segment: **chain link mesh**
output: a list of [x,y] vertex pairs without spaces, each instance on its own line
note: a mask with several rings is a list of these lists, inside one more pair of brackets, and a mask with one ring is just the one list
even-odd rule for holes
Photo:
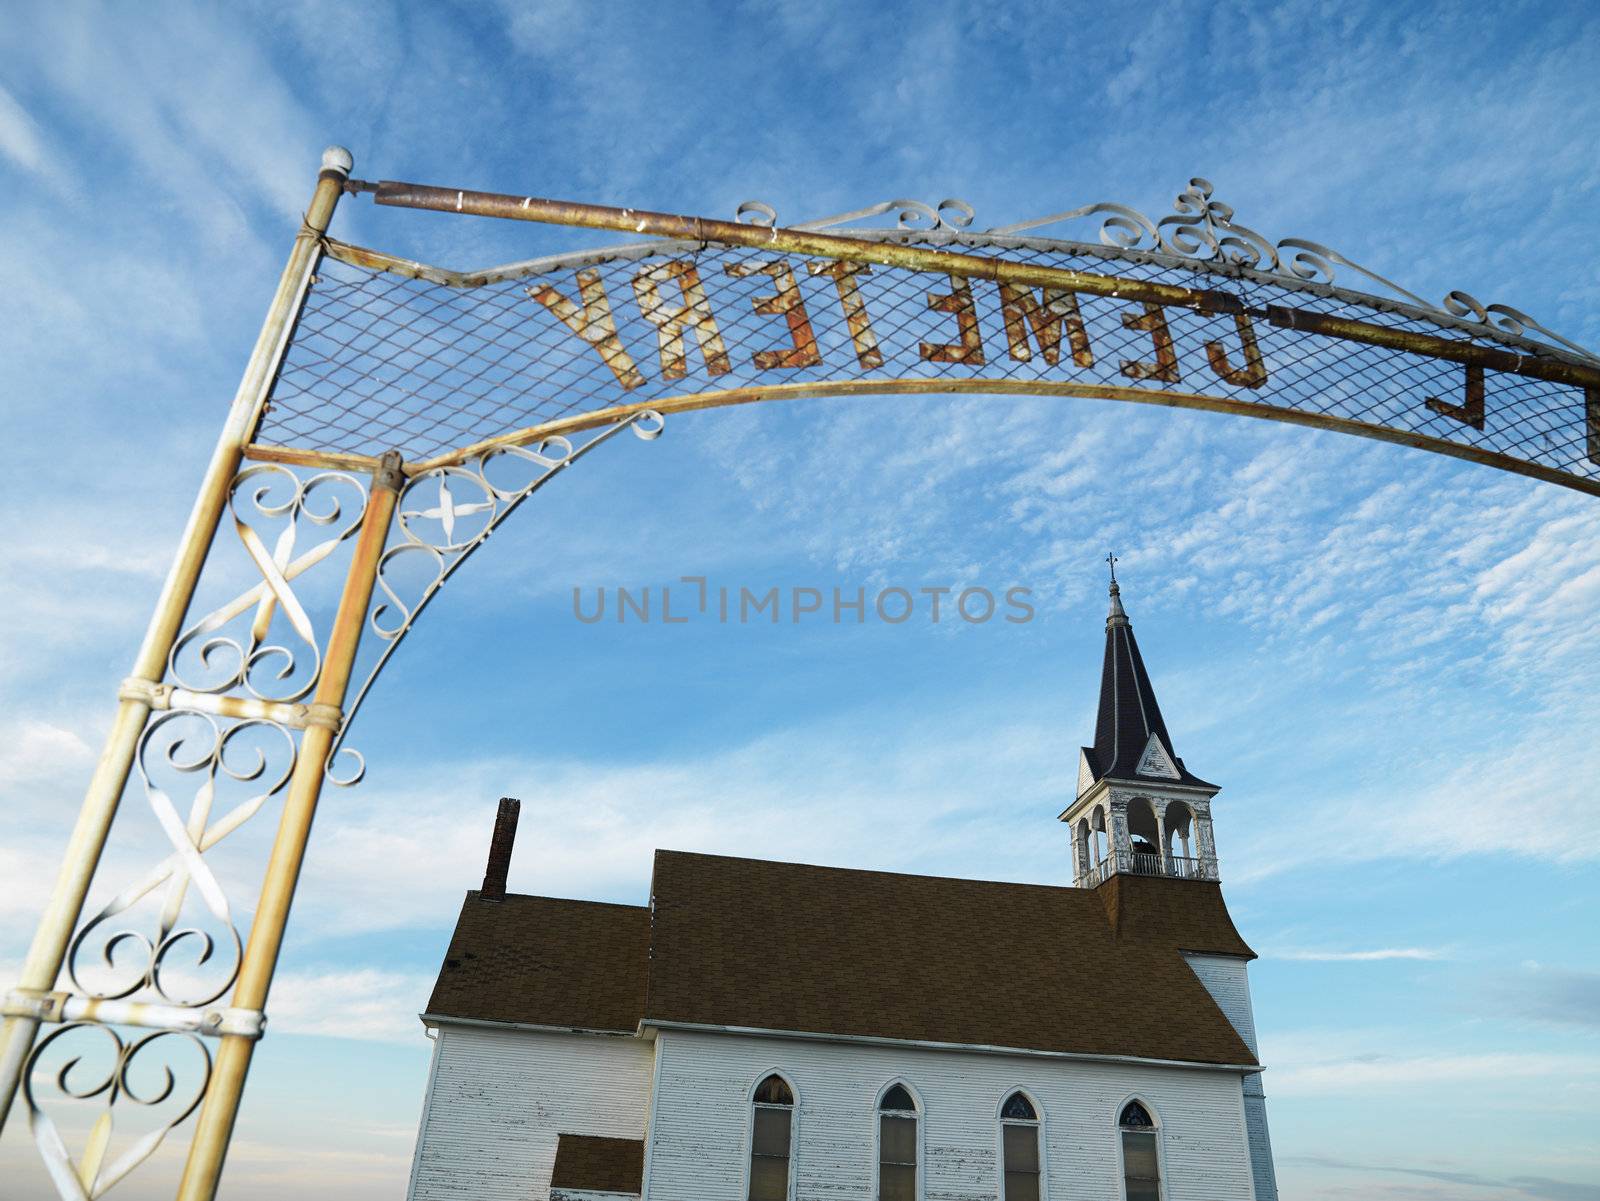
[[[1036,325],[1014,308],[1009,326],[998,285],[875,264],[848,274],[861,310],[852,322],[840,280],[819,270],[852,266],[711,244],[694,250],[604,258],[474,287],[458,287],[324,257],[275,384],[258,443],[372,456],[396,448],[409,461],[425,460],[517,430],[598,408],[729,389],[873,380],[1002,381],[1009,387],[1066,382],[1227,397],[1247,404],[1355,420],[1492,452],[1594,481],[1600,469],[1587,455],[1585,392],[1577,387],[1493,371],[1485,372],[1482,430],[1439,408],[1467,405],[1467,369],[1459,363],[1287,329],[1256,319],[1243,331],[1232,317],[1167,307],[1151,318],[1141,304],[1090,295],[1076,297],[1083,345],[1058,324],[1056,355],[1045,354]],[[989,252],[1015,261],[1233,293],[1253,311],[1274,304],[1469,342],[1471,334],[1401,312],[1251,278],[1225,278],[1199,268],[1105,258],[1084,247],[1034,245]],[[615,328],[616,342],[604,342],[597,316],[602,299]],[[1254,336],[1264,374],[1252,370],[1247,337]],[[581,338],[586,298],[591,322]]]

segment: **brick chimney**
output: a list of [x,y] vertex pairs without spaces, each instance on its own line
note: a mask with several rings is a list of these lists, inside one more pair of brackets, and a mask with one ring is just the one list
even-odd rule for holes
[[480,894],[482,900],[501,901],[505,898],[508,872],[515,839],[520,809],[520,800],[503,796],[500,800],[488,856],[486,871]]

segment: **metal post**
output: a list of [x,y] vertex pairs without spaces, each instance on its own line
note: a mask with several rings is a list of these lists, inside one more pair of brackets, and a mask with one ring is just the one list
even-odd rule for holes
[[[150,689],[164,677],[168,658],[212,542],[245,446],[254,433],[320,251],[320,244],[353,163],[348,151],[331,146],[324,154],[316,188],[206,472],[130,676],[119,692],[119,707],[88,788],[51,895],[41,918],[18,982],[21,989],[47,991],[53,988],[101,855],[151,709]],[[15,1096],[40,1021],[32,1017],[10,1017],[0,1029],[0,1129]]]
[[[389,452],[374,473],[366,509],[327,646],[321,674],[311,708],[312,722],[304,732],[231,1003],[237,1009],[264,1011],[333,742],[343,717],[343,706],[394,509],[404,482],[399,453]],[[178,1201],[210,1201],[215,1195],[256,1040],[243,1035],[223,1035],[178,1193]]]

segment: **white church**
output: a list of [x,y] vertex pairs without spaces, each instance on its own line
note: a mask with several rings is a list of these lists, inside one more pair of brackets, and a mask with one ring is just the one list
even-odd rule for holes
[[1210,807],[1218,788],[1192,774],[1175,752],[1114,579],[1094,746],[1082,748],[1076,797],[1060,816],[1071,834],[1073,887],[988,882],[657,851],[647,906],[631,906],[506,893],[518,802],[502,800],[483,887],[467,894],[423,1022],[435,1044],[408,1196],[415,1201],[1277,1201],[1246,968],[1254,956],[1233,925],[1220,890]]

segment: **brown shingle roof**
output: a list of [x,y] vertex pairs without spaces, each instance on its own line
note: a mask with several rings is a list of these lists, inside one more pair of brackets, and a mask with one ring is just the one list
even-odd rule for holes
[[1243,940],[1232,921],[1218,884],[1195,881],[1176,881],[1158,877],[1113,874],[1094,891],[1099,896],[1115,934],[1124,941],[1142,941],[1151,945],[1173,947],[1181,951],[1230,955],[1253,959],[1257,956]]
[[560,1133],[552,1174],[551,1189],[640,1194],[642,1189],[643,1141],[638,1140]]
[[582,1029],[635,1032],[641,1016],[649,958],[649,912],[646,908],[509,894],[502,901],[485,901],[475,890],[467,894],[428,1007],[429,1014]]
[[1252,956],[1234,928],[1216,883],[1120,876],[1093,890],[860,871],[665,851],[656,852],[652,909],[510,895],[497,904],[469,893],[429,1008],[432,1014],[621,1032],[654,1021],[1233,1064],[1256,1061],[1182,957],[1183,951]]
[[1147,878],[1118,896],[1121,917],[1114,929],[1100,891],[860,871],[658,851],[654,879],[653,960],[645,1009],[650,1020],[1232,1064],[1254,1063],[1254,1058],[1183,959],[1180,950],[1247,955],[1214,883]]

